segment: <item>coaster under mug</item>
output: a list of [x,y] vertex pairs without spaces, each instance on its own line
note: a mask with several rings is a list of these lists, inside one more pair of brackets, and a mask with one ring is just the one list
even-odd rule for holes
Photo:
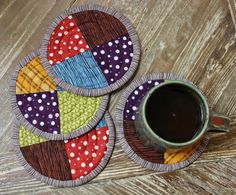
[[84,6],[75,7],[65,11],[54,20],[43,38],[41,50],[41,55],[44,66],[49,74],[56,83],[67,90],[81,95],[90,96],[97,96],[107,94],[117,89],[126,83],[134,73],[138,65],[140,53],[139,41],[137,34],[130,21],[115,9],[96,5],[82,5]]
[[155,86],[159,85],[167,80],[180,80],[191,83],[191,82],[178,75],[173,74],[169,73],[160,73],[158,74],[153,74],[144,76],[140,79],[133,82],[131,84],[125,91],[121,97],[119,102],[116,108],[116,117],[115,121],[118,139],[123,149],[130,158],[138,164],[144,167],[154,170],[165,172],[171,171],[185,167],[189,165],[193,162],[199,157],[206,147],[209,139],[210,138],[206,135],[197,143],[189,147],[179,151],[167,150],[162,152],[160,151],[156,151],[153,147],[149,146],[145,146],[143,142],[138,135],[135,128],[135,115],[140,104],[145,95]]
[[20,161],[29,174],[41,181],[47,184],[58,187],[68,187],[77,186],[88,182],[98,175],[101,172],[108,162],[112,153],[114,145],[115,134],[111,117],[108,112],[99,122],[96,127],[89,132],[79,137],[67,140],[48,140],[32,133],[19,123],[15,126],[13,134],[13,143],[15,146],[16,153]]
[[39,55],[39,49],[24,58],[18,65],[14,74],[10,88],[12,106],[18,120],[29,130],[36,134],[51,140],[57,140],[68,139],[79,136],[91,130],[95,126],[105,113],[109,97],[109,95],[97,97],[86,97],[71,93],[56,85],[46,72],[41,62]]

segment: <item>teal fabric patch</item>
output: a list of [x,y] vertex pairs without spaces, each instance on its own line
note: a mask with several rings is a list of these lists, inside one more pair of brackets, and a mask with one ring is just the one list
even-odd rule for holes
[[107,126],[106,120],[103,118],[103,119],[99,121],[99,122],[95,128],[96,129]]
[[82,53],[57,64],[53,66],[52,67],[57,76],[61,78],[63,81],[75,86],[83,88],[92,89],[102,88],[108,86],[108,84],[102,72],[94,58],[90,50]]
[[63,87],[57,86],[57,91],[65,91],[65,89],[61,88]]

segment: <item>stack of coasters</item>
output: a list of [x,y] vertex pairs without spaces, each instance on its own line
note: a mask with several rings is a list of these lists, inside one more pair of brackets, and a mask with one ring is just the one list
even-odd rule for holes
[[13,82],[11,87],[12,99],[12,105],[18,120],[30,131],[36,134],[52,140],[67,139],[82,135],[92,129],[103,116],[107,106],[108,100],[108,95],[96,97],[87,97],[75,94],[67,91],[55,84],[55,82],[49,77],[42,64],[39,55],[39,51],[36,51],[25,57],[20,63],[16,69],[16,73],[13,77]]
[[13,139],[18,157],[21,162],[30,175],[48,184],[59,187],[74,186],[80,185],[89,181],[102,171],[111,156],[114,145],[115,134],[111,117],[106,110],[109,98],[109,93],[124,85],[133,75],[138,65],[140,50],[137,34],[128,19],[113,9],[95,5],[86,5],[67,10],[56,18],[52,23],[43,39],[41,48],[27,56],[19,64],[13,77],[10,89],[12,106],[17,119],[13,135]]
[[37,51],[27,56],[19,65],[12,81],[11,91],[12,105],[18,120],[14,129],[13,138],[16,147],[16,152],[21,162],[29,174],[48,184],[59,187],[76,186],[88,182],[101,172],[107,163],[111,155],[114,145],[114,130],[111,117],[108,112],[104,115],[107,106],[108,96],[87,97],[71,93],[56,85],[54,81],[49,77],[44,68],[39,57],[39,52]]
[[139,137],[136,131],[135,126],[135,116],[144,97],[153,87],[158,85],[163,82],[170,80],[183,80],[189,82],[182,77],[174,74],[161,73],[159,74],[145,75],[140,79],[133,82],[125,91],[121,97],[116,109],[116,120],[115,120],[118,139],[123,149],[128,156],[135,162],[143,167],[158,171],[165,172],[173,171],[187,166],[194,162],[202,153],[206,147],[209,139],[207,135],[198,143],[192,146],[177,152],[174,152],[170,150],[159,152],[150,146],[145,146],[143,142]]

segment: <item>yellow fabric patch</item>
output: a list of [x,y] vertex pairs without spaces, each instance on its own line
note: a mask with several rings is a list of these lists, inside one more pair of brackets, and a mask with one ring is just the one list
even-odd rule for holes
[[188,159],[200,146],[200,142],[192,146],[178,152],[173,152],[169,150],[167,150],[164,154],[164,163],[167,164],[172,164],[180,162]]
[[88,124],[93,118],[96,114],[102,101],[102,97],[87,97],[76,95],[72,93],[65,91],[58,91],[59,110],[60,114],[60,133],[63,134],[77,130]]
[[16,80],[16,94],[23,94],[40,92],[51,91],[56,90],[56,85],[53,81],[48,75],[42,65],[39,57],[36,57],[33,59],[20,70]]
[[32,133],[23,126],[21,124],[19,131],[19,139],[20,147],[30,146],[31,145],[41,143],[47,141],[48,141],[48,140]]

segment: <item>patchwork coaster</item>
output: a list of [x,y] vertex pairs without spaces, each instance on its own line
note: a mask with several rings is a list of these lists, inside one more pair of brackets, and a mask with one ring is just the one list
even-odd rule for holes
[[108,112],[107,112],[94,129],[87,133],[79,137],[67,140],[48,140],[32,133],[22,125],[19,124],[15,126],[13,137],[16,153],[18,156],[20,161],[29,174],[43,182],[58,187],[62,187],[77,186],[88,182],[98,175],[103,169],[109,161],[114,145],[115,135],[112,120]]
[[140,103],[149,90],[150,90],[155,86],[159,84],[168,80],[183,80],[188,81],[177,75],[171,74],[162,73],[158,74],[146,75],[139,80],[135,81],[126,89],[119,102],[116,109],[116,122],[117,135],[120,143],[123,149],[131,159],[141,166],[154,170],[165,172],[171,171],[182,168],[187,166],[193,162],[199,157],[206,147],[208,142],[209,137],[205,136],[198,144],[197,142],[195,145],[177,152],[174,152],[170,150],[166,150],[165,152],[157,152],[154,148],[146,146],[143,143],[139,138],[136,132],[134,123],[135,117],[135,113],[138,111]]
[[105,112],[109,96],[95,97],[85,97],[71,93],[56,85],[54,81],[49,77],[44,68],[39,57],[39,51],[36,51],[27,56],[18,66],[15,74],[13,77],[10,89],[12,97],[12,105],[17,117],[26,128],[32,132],[43,137],[53,140],[67,139],[79,136],[91,130],[99,121]]
[[87,96],[97,96],[107,94],[117,89],[126,83],[133,75],[138,65],[140,53],[138,36],[129,20],[114,9],[95,5],[85,5],[67,10],[56,18],[52,23],[44,37],[42,42],[41,53],[42,61],[46,70],[54,81],[63,88],[71,92]]

